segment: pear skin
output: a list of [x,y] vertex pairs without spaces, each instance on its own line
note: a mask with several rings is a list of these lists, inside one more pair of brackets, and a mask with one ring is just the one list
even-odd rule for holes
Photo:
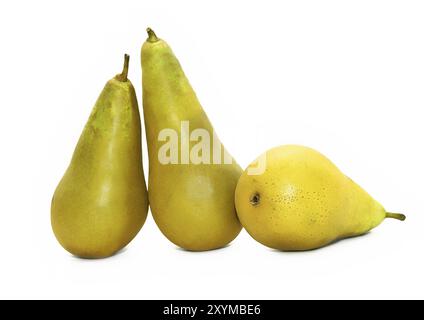
[[211,157],[220,158],[216,162],[209,158],[209,162],[194,163],[185,157],[185,150],[194,150],[197,142],[189,141],[186,145],[178,140],[177,153],[178,163],[165,163],[159,159],[164,143],[161,134],[170,130],[180,138],[185,135],[182,123],[188,124],[191,132],[206,132],[212,142],[214,135],[213,128],[172,50],[166,42],[158,38],[152,30],[148,28],[148,38],[142,47],[141,53],[143,90],[143,106],[149,157],[149,199],[152,215],[161,232],[174,244],[190,251],[202,251],[220,248],[231,242],[242,230],[236,214],[234,202],[234,191],[242,170],[233,159],[230,164],[224,163],[224,155],[229,156],[218,140],[222,154],[217,155],[212,146],[203,152],[210,152]]
[[126,246],[137,234],[145,222],[148,208],[148,199],[142,164],[141,135],[141,123],[135,91],[130,81],[127,79],[129,56],[125,54],[125,62],[123,72],[107,82],[96,103],[81,135],[69,166],[55,191],[51,206],[51,222],[54,233],[60,244],[70,253],[83,258],[101,258],[110,256]]
[[394,218],[400,220],[405,220],[405,216],[401,214],[388,213],[381,204],[372,198],[369,194],[353,181],[342,173],[331,161],[317,151],[306,147],[294,145],[288,145],[274,148],[266,152],[260,159],[266,159],[265,171],[258,175],[249,175],[249,168],[254,168],[259,160],[253,162],[242,175],[238,183],[235,194],[235,201],[238,215],[242,224],[251,236],[259,242],[269,247],[280,250],[289,251],[308,250],[318,248],[340,239],[364,234],[377,226],[386,218]]

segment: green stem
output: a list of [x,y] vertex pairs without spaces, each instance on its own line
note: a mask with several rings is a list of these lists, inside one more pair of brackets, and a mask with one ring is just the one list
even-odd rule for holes
[[386,214],[386,218],[390,218],[395,219],[402,221],[404,221],[406,218],[407,217],[403,214],[397,213],[393,213],[387,212]]
[[151,28],[147,28],[146,30],[148,34],[148,37],[147,41],[150,42],[157,42],[159,40],[155,33]]
[[128,79],[129,61],[130,57],[128,54],[125,54],[124,57],[124,64],[122,73],[116,76],[117,80],[121,81],[122,82],[126,82]]

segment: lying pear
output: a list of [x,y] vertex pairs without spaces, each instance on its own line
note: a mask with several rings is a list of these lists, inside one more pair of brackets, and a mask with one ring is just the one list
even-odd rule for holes
[[[405,220],[405,215],[386,212],[382,205],[375,200],[364,190],[344,174],[327,158],[315,150],[303,146],[289,145],[274,148],[268,151],[248,167],[239,180],[235,194],[235,199],[238,216],[242,224],[251,236],[259,242],[269,247],[281,250],[293,251],[319,248],[339,239],[361,235],[376,227],[386,218],[394,218],[400,220]],[[252,174],[257,172],[259,167],[263,167],[262,174]]]
[[142,47],[141,53],[144,115],[149,157],[149,201],[153,217],[160,230],[173,243],[185,249],[193,251],[203,251],[223,247],[233,240],[242,229],[236,214],[234,202],[234,191],[242,170],[236,162],[227,153],[214,133],[213,127],[201,106],[177,59],[166,42],[158,38],[152,30],[148,28],[148,38]]
[[129,56],[125,55],[124,71],[107,82],[96,103],[81,135],[68,168],[54,193],[51,206],[51,222],[54,233],[60,244],[72,254],[85,258],[100,258],[110,256],[124,247],[134,238],[145,222],[148,208],[148,200],[142,165],[140,116],[134,87],[127,78],[129,60]]

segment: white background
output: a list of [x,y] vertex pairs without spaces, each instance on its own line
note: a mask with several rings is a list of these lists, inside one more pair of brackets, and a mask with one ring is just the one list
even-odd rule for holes
[[[0,3],[0,136],[1,142],[0,189],[0,298],[223,298],[273,298],[423,298],[424,242],[423,188],[424,174],[423,127],[424,91],[424,3],[419,1],[179,1],[15,1]],[[50,227],[50,200],[56,186],[67,166],[78,138],[97,97],[107,80],[121,71],[123,53],[131,54],[130,78],[134,84],[141,104],[141,76],[139,54],[147,25],[172,46],[218,133],[228,149],[243,167],[268,148],[281,144],[296,143],[317,148],[389,209],[407,214],[407,222],[387,221],[366,236],[342,241],[322,249],[303,253],[284,253],[271,250],[257,243],[244,232],[227,248],[206,253],[190,253],[177,248],[163,237],[150,216],[136,239],[121,253],[109,259],[93,261],[72,257],[57,244]],[[147,173],[147,150],[144,142],[144,167]]]

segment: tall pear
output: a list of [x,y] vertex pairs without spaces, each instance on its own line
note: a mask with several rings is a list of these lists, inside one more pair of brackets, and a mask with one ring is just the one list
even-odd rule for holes
[[148,29],[148,38],[142,47],[141,53],[143,89],[143,106],[149,157],[149,201],[154,220],[164,235],[176,245],[191,251],[203,251],[223,247],[233,240],[240,232],[241,226],[236,215],[234,201],[234,190],[242,171],[238,164],[229,156],[214,133],[213,127],[198,100],[176,57],[166,42],[158,38],[152,30]]
[[274,148],[268,151],[251,164],[243,174],[238,183],[235,195],[237,212],[241,222],[251,236],[259,242],[272,248],[291,251],[315,249],[321,247],[339,239],[361,235],[376,227],[386,218],[405,219],[404,215],[387,212],[382,205],[371,197],[366,191],[345,175],[327,158],[315,150],[303,146],[289,145]]
[[148,200],[142,165],[141,136],[140,116],[134,87],[127,78],[129,60],[129,56],[125,55],[124,71],[107,82],[96,103],[81,135],[68,168],[54,193],[51,206],[51,221],[54,234],[62,246],[74,255],[85,258],[100,258],[110,256],[124,247],[134,238],[145,222],[148,208]]

